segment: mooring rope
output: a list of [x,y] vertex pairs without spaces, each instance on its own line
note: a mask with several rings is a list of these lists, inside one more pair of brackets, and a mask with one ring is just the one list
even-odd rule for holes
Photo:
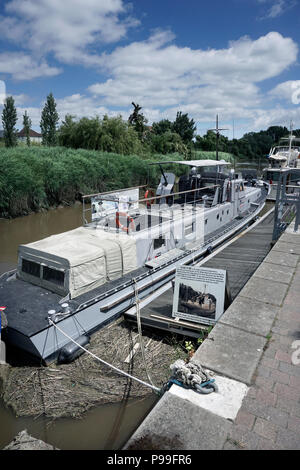
[[154,384],[149,373],[146,361],[144,346],[141,323],[140,306],[140,301],[138,295],[138,291],[137,286],[136,279],[134,279],[135,291],[136,308],[137,322],[139,337],[140,344],[142,356],[144,363],[146,373],[149,381],[152,385],[154,388]]
[[60,328],[50,319],[52,318],[48,318],[50,324],[56,328],[61,333],[81,349],[88,354],[98,361],[107,366],[111,368],[120,374],[121,374],[130,378],[131,379],[136,381],[152,389],[157,392],[161,393],[161,389],[155,386],[141,380],[129,374],[110,364],[97,356],[96,355],[85,348],[78,343]]

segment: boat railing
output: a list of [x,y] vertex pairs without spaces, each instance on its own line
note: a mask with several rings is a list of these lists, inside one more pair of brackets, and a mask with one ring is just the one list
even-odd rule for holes
[[[146,189],[148,185],[139,185],[141,186],[137,186],[125,188],[117,190],[113,190],[106,192],[96,193],[85,195],[82,196],[82,201],[83,205],[82,208],[82,213],[83,225],[88,224],[87,218],[86,217],[87,213],[92,212],[92,205],[88,204],[88,200],[92,201],[92,198],[96,198],[100,200],[104,195],[105,197],[104,201],[108,201],[111,200],[107,197],[111,194],[114,194],[123,192],[127,192],[132,190],[136,190],[140,191],[142,189]],[[112,201],[116,201],[116,198],[113,198]]]
[[[116,203],[118,207],[122,203],[129,206],[126,211],[121,209],[120,212],[125,212],[130,216],[140,205],[148,210],[152,210],[153,214],[156,207],[151,207],[158,205],[158,206],[163,205],[164,211],[169,207],[171,207],[175,205],[183,207],[188,206],[195,206],[204,202],[202,194],[198,195],[204,191],[215,190],[222,185],[214,184],[201,188],[197,188],[190,190],[175,192],[168,194],[158,196],[154,195],[154,190],[145,186],[147,185],[123,189],[122,190],[86,195],[82,197],[83,201],[83,224],[85,225],[89,224],[86,217],[86,212],[92,212],[92,207],[86,207],[87,199],[97,198],[97,202],[107,202]],[[125,193],[133,189],[135,190],[148,189],[153,192],[153,196],[145,197],[140,198],[128,201],[122,201],[122,197],[116,197],[115,194]],[[101,215],[95,219],[96,226],[101,221]],[[112,211],[110,215],[114,215],[114,211]],[[107,217],[106,212],[103,217]],[[115,212],[119,211],[117,208]]]

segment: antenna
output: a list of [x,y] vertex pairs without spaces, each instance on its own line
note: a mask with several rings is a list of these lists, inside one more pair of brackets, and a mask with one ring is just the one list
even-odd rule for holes
[[219,128],[218,125],[218,114],[216,117],[216,128],[214,129],[208,129],[215,132],[216,132],[216,160],[219,160],[218,155],[218,146],[220,134],[221,129],[222,130],[229,130],[226,128]]

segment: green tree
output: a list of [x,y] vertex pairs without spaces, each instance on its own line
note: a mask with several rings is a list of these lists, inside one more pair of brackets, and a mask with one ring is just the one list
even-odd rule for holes
[[177,112],[176,118],[172,126],[172,130],[179,135],[184,143],[187,144],[191,142],[194,136],[196,130],[196,126],[194,121],[193,119],[189,119],[188,114],[184,114],[180,111],[181,112]]
[[160,135],[172,130],[172,123],[171,121],[167,119],[164,119],[156,123],[154,122],[152,125],[152,132],[157,135]]
[[138,133],[140,137],[141,138],[142,138],[145,130],[146,129],[146,125],[148,121],[140,111],[141,111],[142,107],[139,105],[132,102],[134,109],[133,113],[129,116],[128,121],[135,129]]
[[25,111],[25,113],[23,116],[23,125],[26,137],[26,142],[28,147],[29,146],[31,145],[30,136],[30,131],[32,123],[32,122],[27,113],[27,111]]
[[6,147],[13,147],[17,145],[17,141],[16,132],[15,126],[17,122],[17,112],[15,107],[14,100],[12,96],[6,98],[2,114],[2,121],[4,132],[4,139]]
[[188,156],[188,148],[183,142],[180,136],[176,133],[170,130],[162,134],[153,134],[151,141],[151,149],[152,153],[158,153],[165,154],[178,153],[183,154],[185,158]]
[[56,103],[54,97],[52,93],[47,96],[47,100],[43,109],[40,123],[41,131],[43,139],[42,141],[43,145],[50,146],[56,146],[58,138],[57,133],[57,127],[59,119],[58,114],[56,110]]
[[58,133],[58,137],[59,145],[67,147],[71,147],[75,148],[75,146],[74,142],[76,134],[77,124],[74,120],[75,116],[68,114],[67,114],[64,121],[63,121]]

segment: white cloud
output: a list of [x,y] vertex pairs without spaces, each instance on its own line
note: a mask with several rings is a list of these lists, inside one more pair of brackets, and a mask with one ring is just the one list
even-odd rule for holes
[[280,106],[277,106],[267,110],[265,109],[256,110],[255,115],[253,118],[253,129],[255,130],[266,129],[271,126],[276,125],[285,126],[289,129],[291,120],[292,120],[295,128],[300,128],[300,107],[288,108],[284,108]]
[[15,42],[38,56],[44,56],[49,53],[53,53],[56,59],[65,63],[82,63],[86,65],[97,65],[98,57],[92,48],[100,44],[112,43],[125,37],[128,29],[139,22],[129,16],[123,0],[38,0],[12,0],[4,7],[8,16],[0,18],[0,26],[2,37]]
[[255,40],[245,37],[230,43],[226,49],[195,50],[185,47],[178,47],[172,43],[173,35],[167,32],[158,32],[145,41],[132,43],[128,46],[116,48],[111,54],[103,54],[101,62],[110,77],[104,82],[95,83],[89,87],[89,92],[100,98],[105,106],[126,106],[134,100],[147,109],[164,109],[161,113],[166,117],[172,117],[177,109],[188,112],[198,121],[205,120],[219,112],[228,117],[233,116],[245,117],[253,114],[252,110],[262,104],[262,98],[258,84],[264,80],[278,75],[296,61],[298,49],[296,44],[291,38],[284,38],[280,33],[272,32]]
[[7,52],[3,53],[0,53],[0,73],[5,74],[10,74],[14,79],[19,80],[29,80],[40,77],[51,77],[59,74],[62,71],[58,68],[49,66],[44,60],[38,61],[31,57],[20,52]]
[[[260,19],[273,19],[278,17],[285,13],[289,10],[293,8],[298,4],[298,0],[271,0],[272,5],[269,6],[268,9]],[[270,3],[270,0],[258,0],[260,4],[261,3]]]
[[288,103],[299,104],[300,102],[300,80],[290,80],[279,84],[269,92],[270,96],[277,98],[282,99],[288,102]]
[[63,120],[66,114],[70,114],[74,116],[78,119],[82,117],[93,117],[98,116],[101,118],[106,114],[111,117],[121,115],[126,119],[128,118],[129,112],[127,114],[124,110],[116,111],[118,110],[112,111],[108,108],[101,105],[100,102],[95,101],[92,97],[84,95],[78,93],[61,99],[56,99],[57,106],[57,110],[60,116],[61,120]]
[[23,105],[30,100],[29,96],[25,94],[20,94],[18,95],[13,95],[14,101],[16,106],[21,106]]

